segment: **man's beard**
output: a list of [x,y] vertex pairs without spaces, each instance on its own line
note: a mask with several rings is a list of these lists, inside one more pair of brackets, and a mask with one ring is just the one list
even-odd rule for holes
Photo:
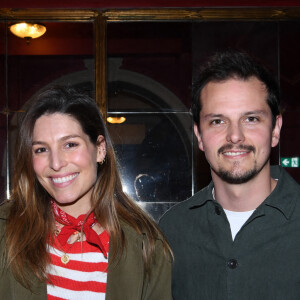
[[[221,167],[220,166],[218,170],[212,169],[213,172],[224,181],[230,184],[242,184],[247,182],[253,178],[262,170],[266,163],[267,163],[268,159],[266,161],[261,168],[258,169],[256,161],[254,161],[254,165],[252,169],[244,171],[237,171],[233,170],[239,168],[239,162],[235,162],[232,170],[225,170],[225,169]],[[231,150],[235,147],[234,146],[230,144],[228,144],[223,146],[217,151],[220,156],[223,152]],[[244,150],[251,151],[255,154],[256,150],[253,146],[249,145],[239,145],[238,148],[240,150]]]
[[219,168],[219,170],[212,169],[214,173],[224,181],[230,184],[242,184],[247,182],[256,176],[261,170],[262,169],[257,169],[256,162],[254,166],[252,169],[242,172],[238,173],[226,170],[222,168]]

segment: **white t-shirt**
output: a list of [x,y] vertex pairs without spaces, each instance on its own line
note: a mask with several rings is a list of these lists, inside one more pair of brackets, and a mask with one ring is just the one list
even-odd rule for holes
[[[231,211],[224,209],[224,211],[226,215],[230,225],[232,237],[233,241],[234,240],[236,235],[255,210],[252,210],[243,212],[239,212]],[[215,196],[214,189],[213,187],[212,194],[214,200],[215,200]]]
[[252,210],[243,212],[239,212],[231,211],[224,209],[224,211],[226,214],[228,221],[229,221],[231,230],[232,238],[234,240],[236,235],[255,210]]

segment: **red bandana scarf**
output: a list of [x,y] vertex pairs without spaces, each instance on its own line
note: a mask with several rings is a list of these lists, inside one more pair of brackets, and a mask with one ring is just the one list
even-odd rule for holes
[[87,215],[80,215],[77,219],[69,215],[59,208],[55,202],[51,199],[52,208],[56,221],[64,225],[59,233],[57,237],[61,245],[64,246],[67,242],[70,236],[71,236],[75,230],[80,232],[82,228],[86,238],[87,242],[94,245],[98,247],[107,259],[107,253],[99,236],[91,227],[96,223],[96,219],[93,213],[89,215],[85,223],[83,222]]

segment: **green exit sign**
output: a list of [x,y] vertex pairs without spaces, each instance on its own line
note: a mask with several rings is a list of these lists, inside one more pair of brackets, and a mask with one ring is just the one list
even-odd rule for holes
[[286,158],[282,157],[281,160],[281,166],[286,167],[294,167],[298,168],[299,166],[299,157],[294,157]]

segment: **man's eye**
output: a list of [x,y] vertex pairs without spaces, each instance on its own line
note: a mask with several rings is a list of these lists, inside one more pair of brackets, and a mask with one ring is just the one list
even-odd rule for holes
[[259,121],[260,120],[256,117],[250,116],[252,117],[247,117],[246,121],[248,122],[252,122],[251,123]]
[[216,120],[212,120],[211,123],[213,125],[219,125],[225,123],[220,119],[214,119]]

